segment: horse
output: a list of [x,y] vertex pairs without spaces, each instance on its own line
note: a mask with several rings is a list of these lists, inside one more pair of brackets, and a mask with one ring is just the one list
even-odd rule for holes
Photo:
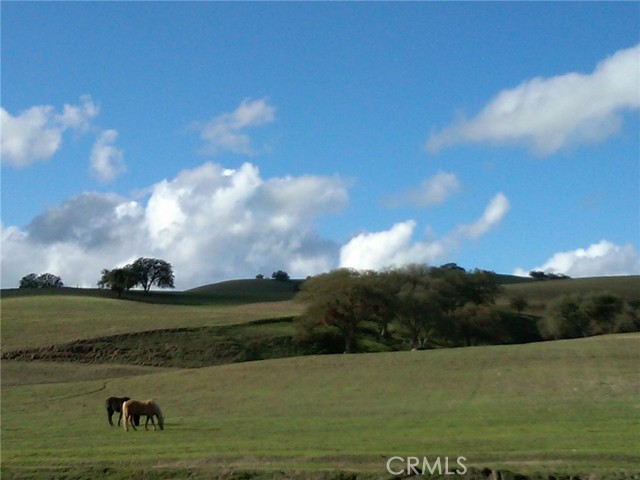
[[[120,426],[123,414],[122,413],[122,404],[126,401],[130,399],[130,397],[109,397],[105,402],[105,404],[108,416],[108,421],[111,426],[113,425],[112,417],[114,413],[119,413],[118,426]],[[136,426],[139,426],[140,422],[140,416],[135,414],[133,421]]]
[[127,400],[122,405],[122,413],[124,417],[123,428],[128,432],[128,426],[130,423],[134,430],[137,430],[133,420],[136,415],[146,415],[147,419],[145,425],[145,430],[148,430],[148,424],[150,419],[155,431],[156,427],[153,417],[157,417],[160,430],[164,430],[164,420],[162,412],[158,404],[152,400],[139,401],[135,400]]

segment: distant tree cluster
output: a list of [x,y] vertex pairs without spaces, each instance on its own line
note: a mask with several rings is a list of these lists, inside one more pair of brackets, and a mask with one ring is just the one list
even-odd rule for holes
[[34,288],[60,288],[64,286],[63,282],[59,276],[50,273],[46,273],[39,275],[34,273],[30,273],[22,278],[19,283],[19,288],[23,289]]
[[491,272],[479,270],[468,272],[453,263],[437,268],[432,268],[422,265],[412,265],[380,272],[340,269],[310,278],[303,283],[297,298],[306,304],[306,309],[298,324],[300,338],[325,335],[336,331],[342,339],[345,353],[352,352],[358,329],[364,324],[376,324],[380,337],[388,336],[390,325],[416,348],[422,348],[432,342],[471,344],[483,339],[491,325],[499,320],[490,308],[500,290],[496,275]]
[[562,280],[569,279],[572,278],[564,274],[548,273],[541,271],[531,271],[529,274],[530,277],[536,280],[542,281],[549,280]]
[[288,281],[290,278],[288,273],[282,270],[278,270],[278,271],[272,273],[271,277],[275,280],[280,281]]
[[[576,338],[602,334],[630,331],[637,331],[640,327],[637,311],[632,305],[626,305],[620,297],[607,292],[586,295],[576,294],[562,295],[549,304],[545,314],[538,324],[539,331],[544,339],[557,339]],[[626,315],[622,315],[627,307]]]
[[147,293],[153,285],[163,288],[174,288],[174,276],[171,264],[161,259],[149,258],[140,257],[132,263],[120,268],[116,268],[111,270],[103,269],[101,278],[98,283],[99,288],[108,288],[118,293],[119,298],[123,292],[138,286],[142,287]]

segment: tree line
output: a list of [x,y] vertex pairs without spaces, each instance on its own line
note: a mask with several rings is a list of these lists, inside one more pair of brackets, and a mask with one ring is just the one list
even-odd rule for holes
[[487,324],[492,322],[492,315],[487,306],[492,305],[501,290],[495,273],[482,270],[467,271],[454,265],[432,268],[425,265],[408,265],[403,267],[379,271],[361,271],[350,269],[339,269],[307,279],[302,285],[297,296],[298,300],[305,303],[306,308],[298,323],[298,338],[310,339],[337,333],[342,338],[345,354],[352,351],[359,328],[367,324],[376,325],[379,339],[389,338],[392,329],[406,337],[414,348],[423,348],[433,343],[450,343],[460,340],[465,344],[470,344],[482,337]]
[[45,273],[38,275],[34,273],[30,273],[22,278],[19,282],[19,288],[23,289],[30,288],[60,288],[64,286],[62,279],[58,276],[51,273]]
[[103,269],[101,278],[98,283],[99,288],[109,288],[117,293],[119,298],[124,291],[140,286],[147,293],[153,285],[163,288],[174,288],[174,278],[172,265],[164,260],[152,258],[146,258],[140,257],[132,263],[120,268],[116,268],[111,270]]
[[[101,270],[101,277],[97,284],[98,288],[107,288],[117,293],[119,299],[123,292],[139,286],[147,293],[153,285],[162,288],[174,288],[174,282],[175,278],[172,265],[164,260],[160,259],[140,257],[132,263],[119,268]],[[60,288],[64,286],[60,277],[50,273],[39,275],[32,273],[23,277],[19,283],[19,288]]]
[[[485,343],[517,343],[548,339],[572,338],[608,333],[640,331],[640,302],[625,302],[619,297],[606,291],[587,295],[571,294],[562,296],[550,301],[541,317],[522,314],[528,306],[527,298],[520,294],[509,299],[510,310],[497,308],[494,301],[503,290],[495,273],[483,270],[468,271],[452,262],[438,267],[414,264],[380,271],[341,269],[307,278],[300,286],[296,298],[306,306],[304,312],[295,322],[297,340],[304,342],[329,343],[339,341],[341,351],[352,352],[361,331],[374,329],[376,338],[384,344],[398,338],[413,348],[471,345]],[[147,293],[152,286],[174,289],[174,276],[171,264],[161,259],[141,257],[124,267],[102,270],[98,286],[116,292],[119,298],[126,291],[139,286]],[[20,279],[20,288],[53,288],[65,286],[60,278],[50,273],[39,275],[32,273]],[[274,280],[289,281],[289,275],[281,269],[271,275]]]
[[478,344],[517,343],[548,339],[569,338],[640,330],[637,305],[627,304],[619,297],[608,292],[564,296],[550,302],[542,318],[521,314],[527,306],[526,298],[520,295],[510,299],[511,310],[497,308],[494,301],[503,290],[495,273],[483,270],[467,271],[453,263],[438,267],[412,265],[381,271],[361,271],[350,269],[340,269],[307,279],[301,286],[297,299],[306,305],[303,315],[296,321],[298,341],[327,344],[339,337],[344,353],[352,352],[360,333],[375,326],[377,339],[384,343],[392,337],[400,338],[416,349],[445,346],[465,346]]
[[622,333],[636,331],[640,331],[640,319],[638,302],[625,303],[620,297],[609,292],[585,294],[568,294],[558,297],[549,303],[544,316],[537,322],[541,336],[545,339],[556,339],[577,338],[609,333]]

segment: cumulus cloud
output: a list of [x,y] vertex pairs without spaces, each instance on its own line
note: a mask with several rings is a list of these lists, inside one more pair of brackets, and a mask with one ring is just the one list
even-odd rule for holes
[[65,104],[61,113],[56,113],[54,107],[49,105],[35,106],[23,111],[16,116],[11,115],[4,108],[0,108],[0,128],[2,132],[1,145],[1,152],[2,162],[17,167],[25,167],[35,162],[49,159],[57,152],[61,145],[64,132],[70,129],[82,132],[88,130],[92,120],[99,112],[99,108],[90,97],[85,95],[81,97],[79,105],[73,105]]
[[396,196],[389,199],[385,202],[390,208],[396,208],[403,205],[412,205],[423,208],[442,204],[461,189],[461,183],[454,173],[439,172],[432,177],[425,179],[421,184],[419,188],[410,189]]
[[29,273],[49,271],[59,275],[67,285],[94,286],[102,269],[123,265],[142,255],[166,259],[174,266],[177,289],[234,277],[245,277],[284,269],[293,276],[305,276],[334,268],[339,246],[318,236],[313,224],[318,217],[340,211],[349,202],[346,184],[338,177],[305,176],[263,179],[256,166],[247,163],[233,171],[213,163],[206,163],[198,167],[181,171],[175,178],[161,181],[148,188],[148,198],[138,201],[112,194],[86,193],[72,198],[38,216],[26,228],[2,227],[2,287],[15,287],[21,277]]
[[[626,275],[640,275],[640,257],[635,246],[631,244],[617,245],[605,239],[586,248],[579,248],[569,251],[556,253],[542,265],[529,269],[542,272],[563,274],[573,277],[611,276]],[[528,276],[528,271],[518,267],[513,274],[524,276]]]
[[37,217],[24,229],[2,226],[1,239],[2,288],[16,287],[20,278],[27,274],[50,272],[61,276],[66,285],[92,287],[98,280],[101,269],[124,265],[137,258],[135,254],[141,247],[144,237],[140,220],[144,213],[144,207],[114,194],[84,193],[48,210]]
[[114,146],[118,134],[116,130],[111,129],[101,132],[92,148],[90,156],[90,168],[92,173],[98,180],[106,182],[114,179],[126,170],[123,151]]
[[99,108],[97,104],[95,104],[89,95],[84,95],[80,97],[80,105],[64,104],[62,114],[55,114],[55,122],[60,125],[63,129],[73,129],[81,132],[85,132],[89,130],[93,119],[99,114]]
[[200,135],[206,146],[202,149],[203,153],[214,155],[223,151],[246,155],[254,155],[258,152],[252,145],[251,139],[245,131],[250,128],[274,122],[276,109],[266,98],[256,100],[244,99],[233,112],[224,113],[214,118],[205,124],[196,126],[200,131]]
[[349,268],[378,270],[390,266],[398,266],[410,263],[417,263],[430,262],[442,257],[447,249],[442,241],[426,242],[413,242],[413,236],[416,225],[415,221],[410,220],[393,225],[388,231],[368,233],[362,233],[354,237],[340,249],[340,266]]
[[481,112],[469,120],[463,118],[437,132],[432,133],[425,144],[429,152],[436,153],[446,147],[465,142],[488,142],[500,145],[507,144],[524,144],[540,156],[551,155],[564,147],[601,141],[618,131],[622,121],[620,113],[627,109],[636,109],[640,107],[640,45],[619,51],[599,63],[591,74],[570,73],[550,78],[534,78],[524,82],[515,88],[503,91],[488,103]]
[[476,239],[487,233],[501,221],[510,208],[510,204],[508,199],[503,193],[499,192],[492,199],[485,209],[482,216],[474,223],[458,227],[458,235],[464,237],[471,239]]
[[489,203],[481,217],[473,223],[458,226],[443,237],[420,241],[413,241],[415,229],[417,225],[415,221],[411,220],[395,224],[390,230],[370,233],[366,232],[356,235],[340,249],[340,266],[359,269],[372,269],[377,270],[391,266],[398,266],[410,263],[433,263],[443,259],[453,251],[458,248],[461,242],[467,240],[474,240],[487,233],[499,224],[509,209],[509,201],[504,194],[498,193]]

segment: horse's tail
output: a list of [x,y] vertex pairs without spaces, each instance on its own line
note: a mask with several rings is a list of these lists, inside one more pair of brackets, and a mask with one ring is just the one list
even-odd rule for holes
[[159,426],[160,430],[164,430],[164,420],[162,411],[159,405],[155,402],[153,402],[155,408]]
[[121,408],[121,412],[123,419],[122,424],[125,431],[129,431],[128,430],[129,406],[128,401],[124,401],[126,402],[123,402]]

